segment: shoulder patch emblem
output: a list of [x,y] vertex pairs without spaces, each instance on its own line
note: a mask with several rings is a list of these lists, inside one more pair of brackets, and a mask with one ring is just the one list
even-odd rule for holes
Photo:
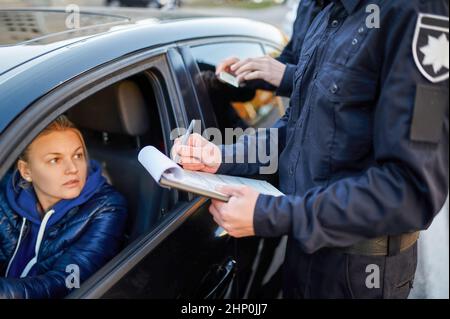
[[444,16],[419,13],[416,25],[412,48],[415,63],[419,70],[427,79],[433,83],[437,83],[449,79],[449,18]]

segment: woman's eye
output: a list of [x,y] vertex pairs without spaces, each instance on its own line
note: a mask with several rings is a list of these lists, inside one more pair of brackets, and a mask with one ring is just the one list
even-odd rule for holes
[[50,160],[49,163],[52,164],[56,164],[58,161],[58,159],[56,158],[54,158]]
[[78,153],[80,154],[76,154],[75,157],[77,159],[82,159],[83,157],[83,153]]

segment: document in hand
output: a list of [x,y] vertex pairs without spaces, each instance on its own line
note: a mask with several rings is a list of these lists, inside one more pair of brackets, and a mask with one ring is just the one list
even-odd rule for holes
[[138,156],[138,160],[147,170],[156,182],[165,187],[174,188],[227,202],[229,198],[228,195],[218,192],[216,188],[222,185],[245,185],[250,187],[263,194],[278,196],[285,195],[268,182],[246,178],[223,175],[192,171],[185,170],[154,147],[148,146],[142,149]]
[[219,74],[219,78],[223,81],[237,88],[239,88],[240,84],[237,78],[229,73],[225,72],[220,72]]

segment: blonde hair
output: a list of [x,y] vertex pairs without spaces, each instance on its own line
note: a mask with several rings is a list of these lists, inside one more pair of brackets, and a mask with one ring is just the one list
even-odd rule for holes
[[[60,115],[36,136],[33,140],[25,149],[21,155],[20,155],[16,164],[16,170],[18,167],[18,163],[20,160],[25,162],[29,162],[29,154],[31,146],[34,140],[44,135],[49,134],[53,132],[60,132],[70,130],[77,134],[82,144],[85,155],[86,162],[89,163],[88,153],[84,139],[81,132],[79,130],[65,115]],[[29,187],[30,183],[21,178],[19,185],[21,188],[25,188]]]
[[[87,149],[85,144],[84,139],[80,131],[76,127],[65,115],[61,115],[51,123],[43,130],[37,135],[33,141],[40,137],[51,133],[56,131],[60,132],[68,130],[71,130],[77,134],[82,144],[84,151],[87,157]],[[26,148],[23,153],[19,156],[19,160],[24,160],[22,161],[28,162],[29,158],[29,154],[30,148],[33,142],[31,142]]]

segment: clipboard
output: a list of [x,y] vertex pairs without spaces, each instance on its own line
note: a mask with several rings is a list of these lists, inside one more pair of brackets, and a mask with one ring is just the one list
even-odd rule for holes
[[227,203],[230,197],[215,190],[218,186],[231,185],[249,186],[260,193],[275,196],[283,196],[284,194],[266,181],[257,180],[240,177],[185,170],[154,147],[152,146],[146,146],[139,152],[138,159],[140,163],[144,166],[153,178],[161,187],[172,188],[219,200]]
[[163,186],[170,188],[173,188],[202,196],[210,198],[219,200],[227,203],[230,197],[224,194],[218,192],[207,190],[197,187],[193,186],[189,186],[185,184],[170,180],[163,177],[162,177],[159,183],[162,187]]

